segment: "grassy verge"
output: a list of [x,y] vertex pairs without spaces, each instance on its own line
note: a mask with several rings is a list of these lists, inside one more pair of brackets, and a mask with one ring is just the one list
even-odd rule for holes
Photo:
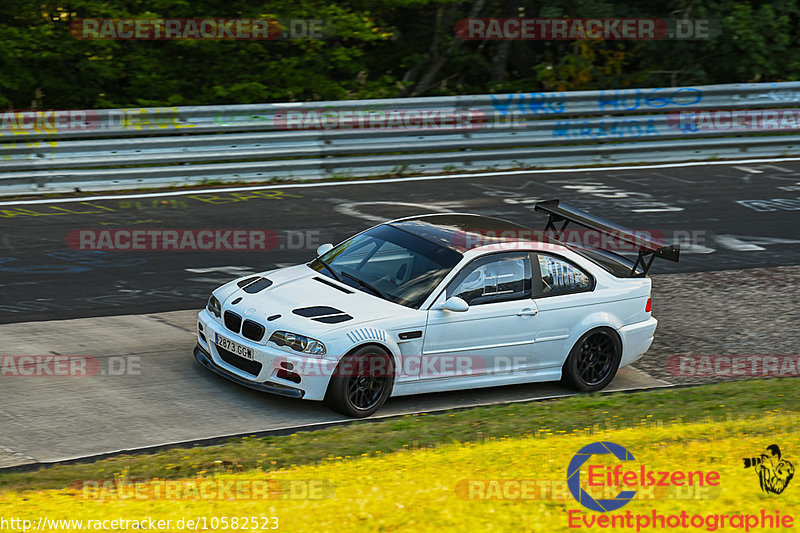
[[[591,531],[598,520],[624,519],[629,512],[642,531],[665,529],[643,524],[656,513],[667,518],[687,513],[695,531],[745,531],[742,515],[747,515],[748,531],[792,531],[800,508],[800,491],[790,484],[782,495],[763,494],[755,470],[742,468],[742,457],[759,456],[770,443],[779,442],[787,459],[799,457],[800,419],[796,413],[760,414],[755,418],[707,422],[644,422],[636,427],[578,430],[568,434],[547,432],[524,436],[491,440],[481,443],[454,443],[431,448],[329,460],[265,473],[259,469],[235,474],[214,474],[180,480],[135,482],[123,478],[103,489],[79,487],[57,490],[6,492],[0,496],[3,515],[29,519],[35,524],[38,516],[96,521],[150,517],[171,522],[173,529],[191,530],[193,526],[175,527],[179,520],[199,520],[212,530],[228,529],[221,520],[254,520],[272,525],[274,516],[281,531],[567,531],[569,526]],[[608,467],[621,466],[627,473],[638,473],[641,466],[652,472],[699,472],[706,480],[715,475],[718,482],[701,486],[669,486],[661,491],[638,485],[622,487],[613,482],[603,482],[605,487],[589,487],[584,466],[580,485],[598,499],[612,497],[621,489],[638,491],[620,511],[594,513],[579,505],[566,488],[566,468],[573,456],[584,446],[601,440],[621,444],[636,458],[623,464],[607,456],[594,456],[591,463]],[[784,528],[757,522],[761,513],[784,517]],[[253,497],[253,485],[270,481],[278,490]],[[222,497],[216,496],[222,486],[236,487]],[[75,523],[59,530],[82,530]],[[727,523],[720,524],[720,515],[727,515]],[[524,479],[528,488],[523,492],[520,487]]]
[[698,387],[650,391],[634,394],[584,395],[554,401],[504,405],[466,410],[449,414],[409,416],[385,421],[365,423],[282,437],[246,438],[218,446],[170,450],[156,454],[122,456],[86,464],[61,465],[35,471],[0,473],[0,491],[57,488],[68,487],[87,479],[98,480],[111,479],[123,472],[133,479],[176,479],[208,474],[234,473],[257,469],[272,471],[339,457],[344,458],[409,449],[428,448],[455,443],[477,443],[493,439],[533,435],[561,434],[587,430],[594,431],[685,421],[697,422],[759,419],[766,413],[800,413],[800,394],[795,393],[800,383],[789,378],[732,382]]

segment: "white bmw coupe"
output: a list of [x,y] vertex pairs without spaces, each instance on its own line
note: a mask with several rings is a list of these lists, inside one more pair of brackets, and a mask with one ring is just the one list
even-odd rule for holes
[[[599,391],[613,379],[619,367],[634,363],[650,348],[657,322],[651,315],[651,279],[646,275],[655,257],[678,261],[679,248],[598,218],[555,200],[538,203],[535,209],[550,216],[543,233],[504,220],[470,214],[439,214],[408,217],[374,226],[336,245],[323,244],[314,261],[232,281],[214,290],[205,309],[198,314],[196,360],[222,377],[253,389],[291,397],[325,401],[333,409],[352,417],[368,417],[391,396],[556,380],[580,391]],[[584,237],[576,244],[563,239],[568,223],[579,226]],[[612,239],[637,255],[635,261],[608,249]],[[592,247],[582,241],[596,241]]]

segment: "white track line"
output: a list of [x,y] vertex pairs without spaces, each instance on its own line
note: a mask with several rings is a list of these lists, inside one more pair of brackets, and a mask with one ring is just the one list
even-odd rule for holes
[[691,167],[697,166],[757,164],[800,161],[799,157],[777,159],[771,158],[722,161],[707,161],[642,165],[572,168],[563,168],[459,174],[405,177],[368,180],[334,181],[231,187],[143,193],[139,194],[93,195],[78,197],[25,200],[15,200],[0,202],[0,206],[48,204],[108,200],[121,200],[214,193],[241,192],[260,190],[291,189],[298,188],[377,184],[413,181],[428,181],[448,179],[479,178],[503,176],[593,172],[632,170],[642,170]]
[[753,174],[759,174],[764,172],[761,170],[753,169],[745,167],[739,166],[733,166],[734,169],[741,170],[741,171]]

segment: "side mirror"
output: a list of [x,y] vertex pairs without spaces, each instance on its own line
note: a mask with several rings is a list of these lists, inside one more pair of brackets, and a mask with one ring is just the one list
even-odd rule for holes
[[464,312],[468,310],[469,306],[466,301],[459,297],[454,296],[447,299],[443,304],[441,308],[446,311],[457,312]]
[[326,253],[335,247],[330,243],[324,243],[319,246],[316,251],[318,256],[320,256]]

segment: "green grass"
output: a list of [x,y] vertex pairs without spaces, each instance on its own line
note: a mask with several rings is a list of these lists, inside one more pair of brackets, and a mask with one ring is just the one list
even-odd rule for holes
[[156,478],[169,479],[191,477],[199,473],[236,472],[257,468],[269,471],[294,465],[313,464],[323,459],[435,446],[457,442],[474,442],[495,438],[551,432],[568,432],[593,428],[600,430],[676,421],[698,422],[756,418],[768,412],[800,413],[800,395],[795,392],[800,381],[781,379],[741,381],[694,387],[648,391],[632,394],[621,393],[579,396],[551,401],[492,406],[434,415],[412,415],[376,422],[366,422],[288,436],[240,439],[218,446],[172,449],[157,454],[120,456],[87,464],[59,465],[34,471],[0,473],[0,491],[57,488],[67,487],[83,480],[113,479],[114,475],[126,470],[129,479],[140,480]]

